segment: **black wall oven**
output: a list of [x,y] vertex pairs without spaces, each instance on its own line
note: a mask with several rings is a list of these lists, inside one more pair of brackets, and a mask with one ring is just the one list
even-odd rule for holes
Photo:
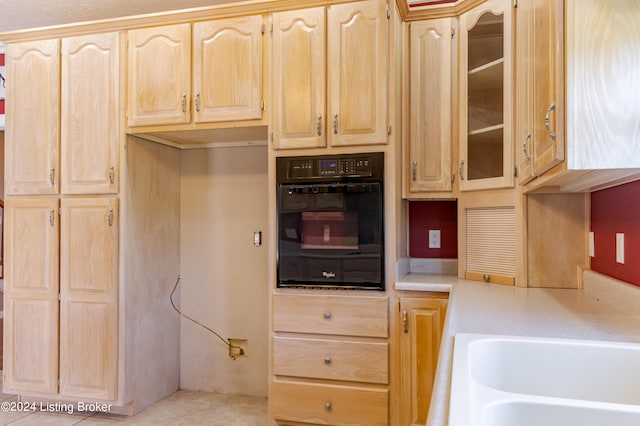
[[315,287],[384,290],[384,249],[383,186],[384,153],[368,153],[364,154],[332,155],[297,157],[281,157],[276,159],[277,192],[277,287]]

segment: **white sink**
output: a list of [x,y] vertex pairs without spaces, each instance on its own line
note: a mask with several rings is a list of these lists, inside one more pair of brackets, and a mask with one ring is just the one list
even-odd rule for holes
[[555,425],[640,425],[640,345],[626,343],[468,334],[456,334],[454,347],[449,426],[460,426]]
[[581,405],[541,403],[520,401],[513,401],[493,404],[486,407],[483,411],[481,424],[495,426],[617,426],[638,426],[640,422],[640,414],[636,411],[630,411],[623,407],[612,408],[603,407],[599,408]]

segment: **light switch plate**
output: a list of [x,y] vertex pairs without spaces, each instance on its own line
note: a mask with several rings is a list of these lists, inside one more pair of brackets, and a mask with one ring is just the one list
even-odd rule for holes
[[622,264],[624,264],[624,233],[616,233],[616,262]]
[[440,230],[429,230],[429,248],[441,248],[441,235]]

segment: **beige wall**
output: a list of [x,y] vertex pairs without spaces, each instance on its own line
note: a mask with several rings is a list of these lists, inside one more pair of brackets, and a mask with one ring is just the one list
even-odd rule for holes
[[220,333],[223,337],[248,339],[248,358],[229,359],[227,346],[207,331],[183,319],[181,323],[181,352],[180,385],[182,389],[262,396],[267,396],[268,334],[268,296],[269,292],[267,246],[253,247],[253,230],[261,230],[266,242],[267,216],[267,148],[263,146],[188,150],[181,152],[180,219],[180,232],[181,284],[180,305],[183,312]]

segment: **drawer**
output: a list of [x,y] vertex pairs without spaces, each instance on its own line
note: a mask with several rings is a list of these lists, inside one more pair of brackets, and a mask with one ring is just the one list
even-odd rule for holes
[[280,332],[288,332],[328,334],[354,336],[379,337],[384,338],[388,337],[388,297],[354,296],[283,294],[275,294],[273,301],[274,330]]
[[361,342],[281,337],[274,337],[274,371],[275,375],[309,378],[352,381],[369,383],[388,384],[388,343]]
[[282,381],[274,381],[271,386],[270,401],[272,416],[278,421],[283,421],[331,425],[388,425],[388,390],[384,389],[303,383]]

